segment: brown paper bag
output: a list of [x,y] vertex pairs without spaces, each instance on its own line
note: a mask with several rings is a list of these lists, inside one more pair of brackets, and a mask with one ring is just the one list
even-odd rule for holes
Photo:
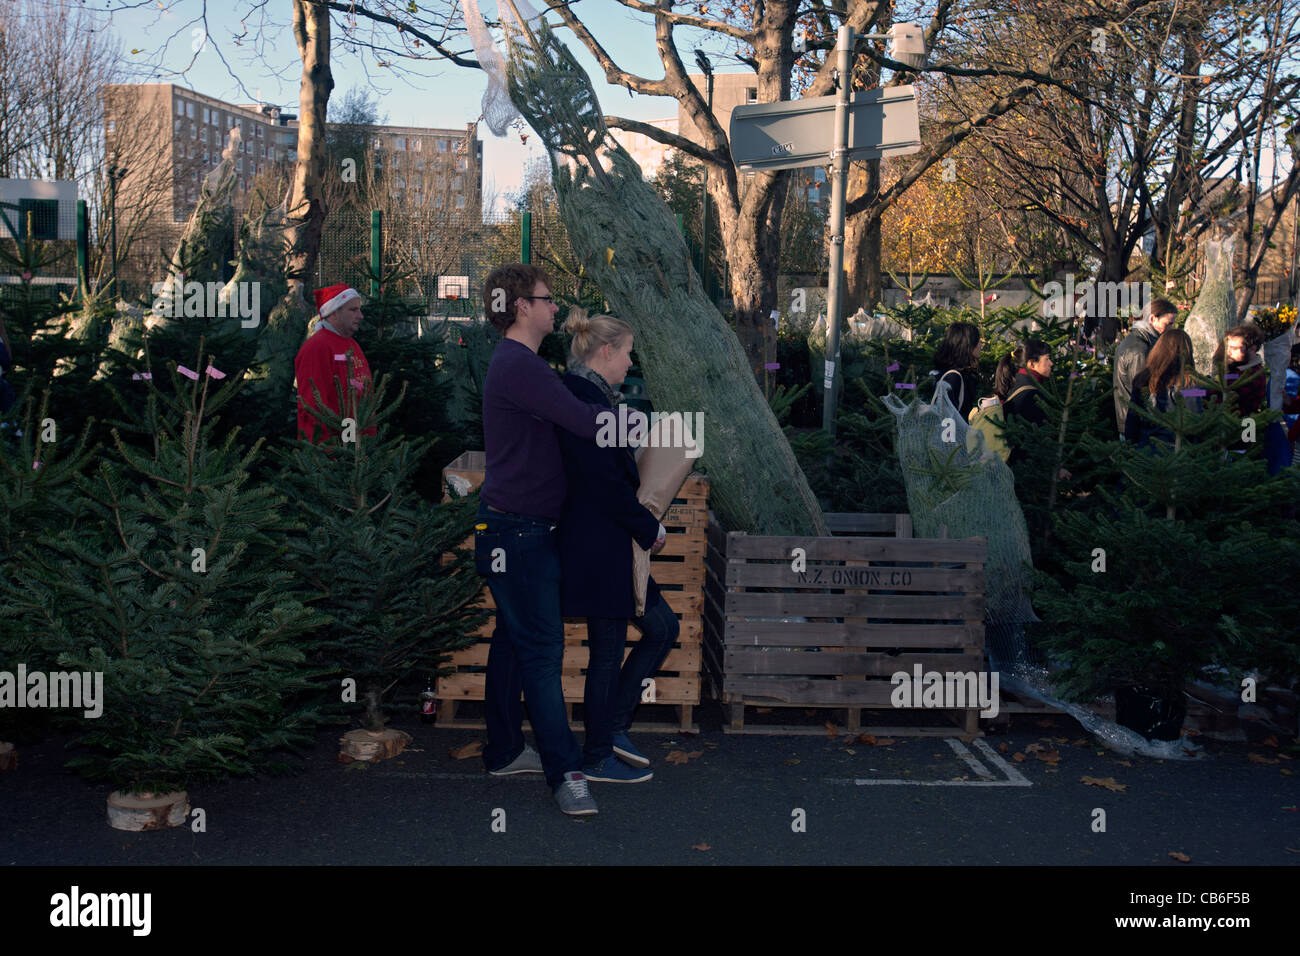
[[[696,459],[687,457],[685,447],[651,447],[665,422],[661,419],[651,427],[648,444],[637,450],[636,457],[640,480],[638,499],[660,522],[686,478],[692,470]],[[637,617],[644,615],[650,571],[650,554],[633,540],[633,578]]]

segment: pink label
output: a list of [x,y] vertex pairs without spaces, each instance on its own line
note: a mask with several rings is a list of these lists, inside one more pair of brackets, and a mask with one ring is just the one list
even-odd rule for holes
[[178,366],[177,369],[178,372],[193,380],[197,380],[199,377],[198,373],[184,366]]

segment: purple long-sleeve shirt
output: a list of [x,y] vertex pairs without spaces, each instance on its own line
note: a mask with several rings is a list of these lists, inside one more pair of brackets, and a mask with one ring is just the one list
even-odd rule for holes
[[597,414],[609,411],[602,405],[583,403],[571,393],[547,362],[522,343],[506,338],[497,345],[485,379],[483,391],[483,425],[485,441],[486,471],[480,499],[491,507],[504,511],[559,520],[566,494],[567,483],[555,427],[561,427],[583,438],[594,440],[598,431]]

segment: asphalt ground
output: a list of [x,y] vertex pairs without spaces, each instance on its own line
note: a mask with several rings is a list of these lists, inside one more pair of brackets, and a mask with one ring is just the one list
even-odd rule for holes
[[321,731],[299,774],[228,780],[193,788],[190,805],[204,811],[206,829],[126,834],[105,825],[106,787],[64,771],[65,738],[21,746],[18,771],[0,774],[0,864],[62,866],[614,865],[1121,866],[1300,866],[1300,751],[1287,740],[1275,746],[1201,740],[1206,756],[1194,762],[1125,757],[1099,747],[1071,718],[1015,716],[1009,733],[964,743],[955,739],[904,737],[866,741],[843,735],[777,737],[723,734],[718,708],[706,705],[697,710],[698,735],[640,733],[633,737],[653,761],[654,779],[644,784],[590,784],[601,812],[590,818],[561,815],[540,775],[490,778],[477,757],[458,759],[450,753],[485,738],[482,731],[444,729],[398,718],[392,723],[415,738],[399,757],[373,765],[336,762],[338,729]]
[[[485,735],[395,719],[415,740],[399,757],[375,765],[341,764],[336,759],[341,728],[321,731],[299,774],[228,780],[192,789],[191,806],[203,809],[205,827],[127,834],[106,826],[106,787],[65,771],[66,737],[21,746],[18,770],[0,774],[0,890],[8,938],[66,944],[69,933],[138,947],[144,941],[130,928],[53,926],[58,899],[73,892],[149,894],[149,941],[162,945],[263,944],[270,940],[372,945],[393,935],[420,949],[459,942],[532,943],[567,912],[591,932],[605,926],[626,937],[632,919],[649,945],[667,945],[686,928],[693,943],[839,946],[844,941],[931,946],[1017,940],[1038,947],[1132,938],[1186,945],[1195,937],[1217,946],[1295,937],[1296,869],[1300,864],[1300,749],[1291,741],[1251,745],[1202,739],[1203,760],[1166,761],[1118,755],[1100,747],[1069,717],[1014,716],[1009,733],[966,742],[945,738],[724,735],[716,705],[697,709],[698,734],[634,734],[656,773],[645,785],[591,784],[601,812],[587,819],[561,815],[540,776],[489,777],[477,757],[452,756]],[[1249,926],[1189,926],[1190,918],[1249,919]],[[1117,923],[1128,916],[1175,921],[1141,929]],[[539,866],[562,866],[558,879],[529,880]],[[834,714],[799,715],[811,727]]]

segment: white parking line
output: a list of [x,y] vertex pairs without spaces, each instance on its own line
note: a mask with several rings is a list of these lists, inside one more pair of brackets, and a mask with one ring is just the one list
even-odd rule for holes
[[983,739],[976,739],[972,742],[978,751],[1006,776],[1002,780],[992,772],[956,738],[944,738],[946,742],[958,757],[962,759],[981,779],[977,780],[923,780],[901,779],[856,779],[849,781],[858,786],[878,785],[917,786],[992,787],[1033,787],[1032,782],[1002,758]]

